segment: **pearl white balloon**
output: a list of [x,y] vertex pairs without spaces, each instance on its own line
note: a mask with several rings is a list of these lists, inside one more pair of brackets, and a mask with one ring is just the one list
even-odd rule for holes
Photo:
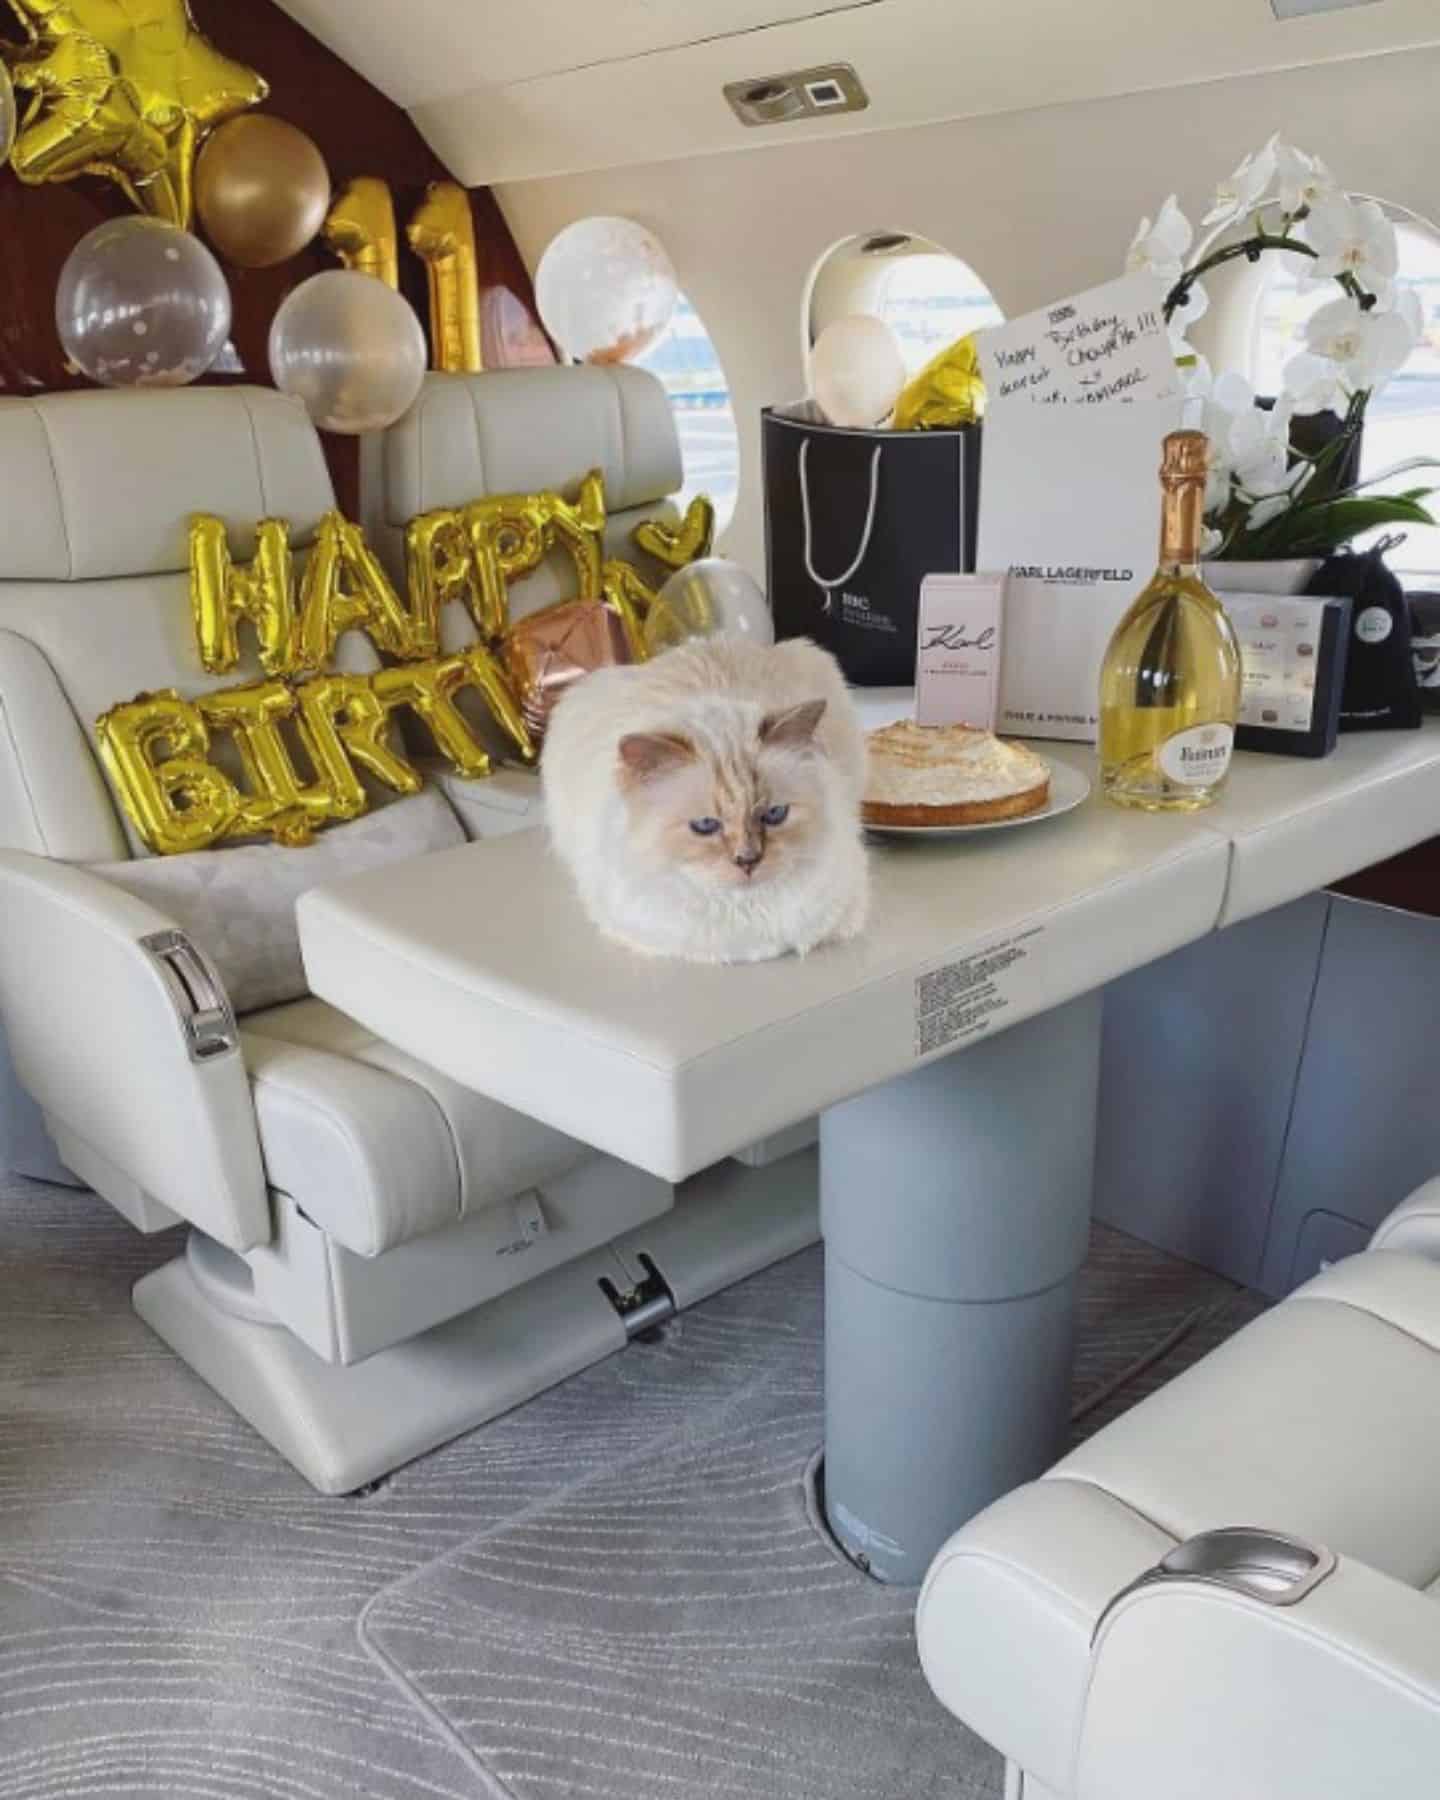
[[656,342],[668,326],[679,296],[674,267],[659,240],[641,225],[623,218],[599,216],[578,221],[561,231],[548,245],[537,268],[534,287],[537,308],[546,330],[566,354],[578,361],[610,363],[632,360]]
[[876,427],[891,413],[908,376],[895,332],[876,316],[859,314],[835,319],[821,331],[811,353],[811,385],[813,397],[825,419],[832,425],[863,428]]
[[210,367],[225,346],[232,321],[229,289],[215,257],[188,231],[147,216],[128,215],[103,222],[80,239],[62,267],[57,286],[55,313],[58,333],[65,352],[90,379],[109,386],[178,386],[194,381]]
[[698,559],[673,573],[664,583],[645,621],[644,636],[647,648],[654,654],[697,636],[724,635],[744,637],[755,644],[768,645],[774,642],[774,621],[762,589],[744,568],[722,557]]
[[356,270],[329,270],[306,279],[287,296],[277,311],[269,334],[269,359],[273,380],[281,391],[300,397],[319,429],[350,435],[386,429],[407,411],[420,391],[428,358],[424,332],[411,304],[381,280]]

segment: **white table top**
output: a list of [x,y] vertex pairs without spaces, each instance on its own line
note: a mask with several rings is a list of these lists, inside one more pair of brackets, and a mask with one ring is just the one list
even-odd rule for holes
[[[1202,815],[1128,814],[1092,798],[1074,813],[1004,832],[939,842],[909,840],[875,846],[873,921],[862,940],[764,964],[717,968],[647,958],[603,941],[585,919],[541,832],[525,831],[350,878],[304,896],[298,914],[311,989],[386,1039],[457,1080],[667,1179],[681,1179],[741,1146],[985,1033],[1044,1011],[1215,929],[1288,900],[1440,830],[1440,721],[1419,733],[1352,736],[1326,761],[1240,756],[1223,801]],[[1045,743],[1041,753],[1094,774],[1090,746]],[[868,696],[867,714],[896,717],[896,694]]]

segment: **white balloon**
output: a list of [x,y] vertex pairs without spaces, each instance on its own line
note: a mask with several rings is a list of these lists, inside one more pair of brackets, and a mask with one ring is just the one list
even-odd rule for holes
[[821,331],[811,354],[811,389],[815,400],[827,422],[838,426],[866,428],[878,426],[891,412],[908,376],[895,333],[880,319],[872,315],[856,314],[835,319]]
[[759,645],[774,643],[774,622],[763,591],[745,569],[726,558],[712,557],[696,560],[673,573],[662,586],[646,620],[644,634],[647,647],[653,654],[694,637],[716,635],[742,636]]
[[421,389],[427,361],[426,341],[419,321],[408,300],[374,277],[356,270],[327,270],[305,280],[285,298],[276,312],[268,339],[271,374],[279,390],[301,398],[317,428],[343,434],[357,434],[385,429],[408,411]]
[[223,273],[208,249],[193,234],[149,216],[127,215],[102,222],[81,238],[63,265],[57,285],[55,317],[65,354],[91,379],[109,386],[187,384],[205,373],[224,348],[231,325],[231,298]]
[[542,255],[535,277],[536,306],[546,330],[566,354],[579,361],[610,363],[631,360],[655,343],[668,327],[679,295],[674,267],[659,240],[641,225],[623,218],[598,216],[575,222],[555,236]]

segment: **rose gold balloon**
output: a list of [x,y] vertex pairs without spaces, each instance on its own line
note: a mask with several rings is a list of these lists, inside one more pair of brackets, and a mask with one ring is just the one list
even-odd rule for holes
[[265,113],[240,116],[218,127],[206,141],[195,166],[196,209],[207,237],[224,258],[239,267],[268,267],[293,257],[318,234],[325,222],[331,195],[329,174],[319,149],[303,131]]

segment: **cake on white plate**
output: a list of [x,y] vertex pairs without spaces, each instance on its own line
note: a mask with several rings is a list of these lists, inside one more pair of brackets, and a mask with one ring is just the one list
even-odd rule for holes
[[923,727],[902,719],[868,734],[869,764],[862,810],[863,822],[879,826],[951,826],[992,822],[1037,812],[1049,804],[1050,766],[1024,745],[998,739],[993,733],[968,726]]

